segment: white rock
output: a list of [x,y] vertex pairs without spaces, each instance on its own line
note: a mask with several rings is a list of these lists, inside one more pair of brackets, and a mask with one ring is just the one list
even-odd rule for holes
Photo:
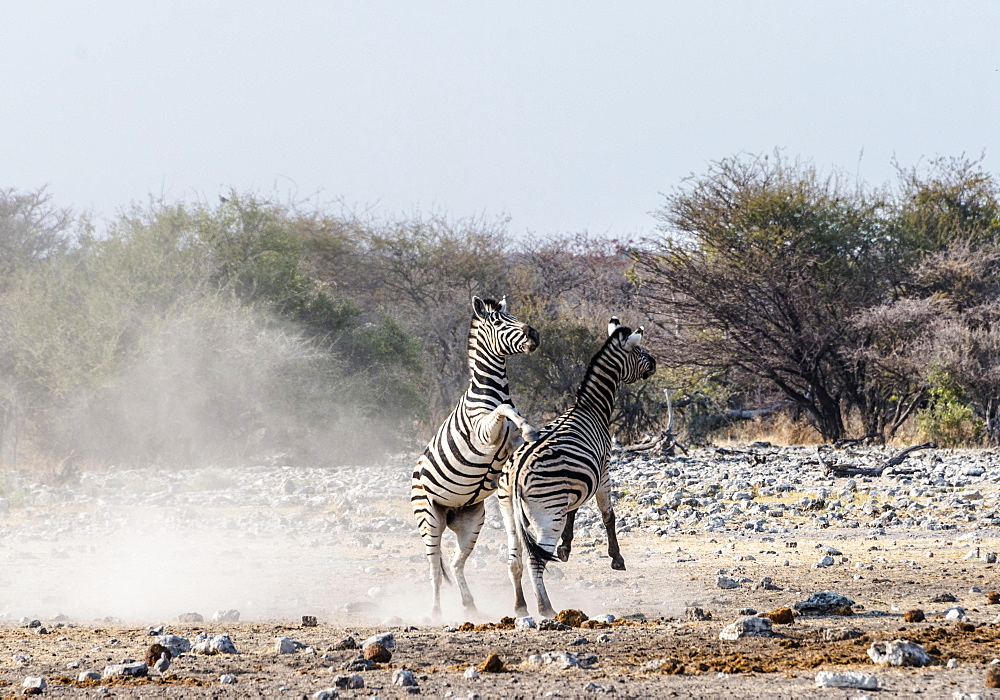
[[134,663],[107,665],[103,671],[102,678],[125,677],[140,677],[147,676],[148,672],[148,668],[146,664],[141,662],[135,662]]
[[961,620],[965,618],[966,612],[966,608],[959,606],[955,606],[947,610],[945,614],[945,619],[950,620]]
[[339,692],[334,688],[326,688],[328,689],[323,689],[316,692],[311,696],[313,700],[334,700],[339,697]]
[[192,648],[191,642],[186,638],[175,635],[162,635],[157,637],[156,642],[167,649],[170,653],[172,657],[176,657],[183,653],[187,653],[191,652]]
[[234,684],[238,681],[235,676],[231,674],[222,674],[219,680],[220,684]]
[[465,678],[470,679],[479,679],[480,675],[475,667],[469,666],[463,674]]
[[219,623],[234,622],[238,622],[240,618],[240,611],[233,609],[228,610],[221,610],[214,613],[212,617],[213,622]]
[[515,629],[536,629],[537,625],[534,619],[529,616],[516,618],[514,623]]
[[304,646],[302,644],[287,637],[280,637],[275,639],[275,652],[279,654],[289,654],[294,653]]
[[753,616],[745,616],[738,619],[726,627],[720,633],[719,638],[728,641],[734,641],[744,637],[767,637],[772,636],[772,624],[770,619]]
[[233,654],[238,653],[229,635],[224,634],[202,639],[192,646],[193,653],[208,655],[232,653]]
[[539,655],[537,654],[529,656],[528,662],[534,665],[553,666],[562,669],[566,669],[580,666],[577,656],[561,651],[549,652]]
[[929,657],[921,645],[905,640],[895,640],[890,642],[877,642],[872,644],[867,653],[874,663],[892,666],[926,666],[929,662]]
[[815,568],[827,568],[835,564],[835,559],[829,555],[825,555],[812,566]]
[[860,672],[843,672],[821,671],[816,675],[815,684],[818,687],[830,687],[851,688],[874,689],[878,688],[878,682],[876,676]]
[[22,685],[25,694],[39,694],[47,689],[47,683],[44,677],[29,677],[24,678]]
[[81,672],[78,676],[78,682],[83,682],[91,680],[100,680],[102,676],[98,673],[94,671],[87,672]]
[[740,587],[739,581],[727,576],[718,576],[716,584],[718,588],[723,589],[734,589]]
[[396,669],[392,676],[391,685],[407,687],[413,687],[417,686],[417,681],[412,671],[405,669]]
[[958,660],[954,658],[950,658],[947,662],[946,667],[949,668],[957,668],[958,666]]
[[391,650],[395,649],[396,645],[395,639],[393,633],[388,632],[374,635],[364,640],[361,644],[361,648],[366,648],[374,644],[380,644],[387,649]]

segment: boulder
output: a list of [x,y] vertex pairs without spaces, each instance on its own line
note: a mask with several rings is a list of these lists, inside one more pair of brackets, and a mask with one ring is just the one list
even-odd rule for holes
[[867,652],[872,661],[877,664],[893,666],[914,666],[919,667],[926,666],[930,660],[925,650],[921,645],[905,640],[896,640],[889,642],[879,642],[873,643]]
[[841,614],[844,609],[854,605],[854,601],[842,595],[827,590],[812,594],[807,600],[794,603],[793,608],[804,615],[814,615]]
[[822,671],[816,674],[815,685],[819,687],[855,688],[868,689],[875,689],[879,686],[876,676],[859,672],[844,672]]
[[719,638],[726,641],[734,641],[746,637],[769,637],[773,635],[772,628],[772,623],[770,619],[753,616],[743,616],[724,628],[720,633]]

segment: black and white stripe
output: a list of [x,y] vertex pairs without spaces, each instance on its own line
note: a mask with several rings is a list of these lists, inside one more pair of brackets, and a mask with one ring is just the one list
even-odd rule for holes
[[523,570],[522,551],[526,551],[541,616],[548,617],[555,615],[544,586],[543,575],[546,563],[557,558],[568,559],[576,510],[594,496],[608,534],[608,551],[614,569],[625,570],[624,561],[620,553],[614,526],[615,518],[610,496],[607,467],[611,444],[609,427],[619,385],[649,378],[655,371],[655,360],[639,346],[643,331],[641,327],[635,331],[619,325],[617,317],[611,319],[609,337],[590,362],[573,407],[540,430],[538,439],[517,449],[500,480],[499,498],[508,538],[509,570],[515,593],[515,610],[520,617],[528,614],[521,583]]
[[505,358],[510,355],[533,352],[539,345],[539,335],[534,329],[507,313],[505,301],[482,300],[473,298],[473,313],[468,346],[468,360],[471,376],[468,390],[431,440],[418,460],[412,478],[411,503],[429,562],[433,594],[433,614],[440,615],[440,584],[445,571],[441,551],[441,538],[446,526],[457,534],[458,545],[451,567],[466,610],[474,614],[475,605],[464,576],[464,565],[474,546],[485,519],[485,499],[495,491],[504,464],[519,445],[536,437],[535,429],[518,414],[510,397]]

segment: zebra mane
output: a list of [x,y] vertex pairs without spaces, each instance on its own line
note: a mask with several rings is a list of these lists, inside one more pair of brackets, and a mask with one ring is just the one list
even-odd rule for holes
[[618,326],[608,337],[591,359],[585,372],[584,377],[576,393],[576,398],[578,402],[583,398],[585,394],[592,384],[599,382],[604,384],[604,380],[600,380],[596,377],[597,369],[600,364],[602,359],[610,352],[610,346],[612,342],[620,342],[632,335],[633,331],[631,328],[624,326]]
[[[476,370],[475,361],[475,357],[479,348],[478,342],[479,330],[483,320],[474,310],[472,316],[467,347],[467,361],[470,369],[474,374]],[[482,299],[487,313],[493,313],[501,310],[501,303],[493,299]]]

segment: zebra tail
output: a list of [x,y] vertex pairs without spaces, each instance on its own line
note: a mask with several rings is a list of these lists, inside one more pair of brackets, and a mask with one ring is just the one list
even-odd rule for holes
[[531,532],[518,485],[515,482],[512,495],[517,512],[516,520],[518,533],[531,560],[540,564],[543,571],[549,561],[555,561],[557,557],[554,552],[548,552],[540,545]]

